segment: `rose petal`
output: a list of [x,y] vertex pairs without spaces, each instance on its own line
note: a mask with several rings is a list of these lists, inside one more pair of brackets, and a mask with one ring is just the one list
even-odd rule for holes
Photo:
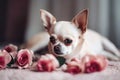
[[11,52],[17,51],[18,49],[18,47],[16,45],[10,44],[6,46],[2,49],[5,50],[10,53]]
[[37,65],[38,69],[38,71],[46,71],[50,72],[53,71],[54,68],[50,60],[39,60]]
[[97,62],[99,62],[101,66],[101,70],[105,69],[107,67],[108,63],[108,61],[106,57],[99,55],[100,56],[96,56],[97,60]]
[[3,50],[1,51],[0,49],[1,56],[2,54],[5,58],[5,62],[6,64],[10,63],[11,59],[12,59],[10,55],[7,51]]
[[75,58],[73,59],[69,62],[66,63],[66,67],[67,65],[66,70],[62,70],[69,73],[74,74],[82,73],[84,69],[84,67],[81,61],[79,60],[81,59]]
[[73,74],[77,74],[82,72],[82,70],[78,67],[80,66],[69,66],[66,71],[67,72]]
[[0,70],[5,68],[6,66],[5,57],[4,56],[0,56]]
[[92,61],[90,62],[85,64],[85,73],[90,73],[94,72],[101,71],[101,66],[98,62],[94,61]]
[[23,53],[19,59],[18,60],[20,66],[22,67],[29,63],[28,55],[24,53]]

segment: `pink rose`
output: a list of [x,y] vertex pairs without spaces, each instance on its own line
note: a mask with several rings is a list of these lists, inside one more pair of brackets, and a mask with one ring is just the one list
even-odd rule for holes
[[22,68],[27,68],[32,64],[32,60],[33,52],[30,50],[26,49],[22,49],[18,52],[17,57],[17,65]]
[[18,47],[16,45],[10,44],[8,45],[7,45],[2,49],[5,50],[10,54],[13,59],[15,59],[15,58],[17,54]]
[[107,65],[107,59],[104,57],[100,55],[97,56],[87,55],[83,58],[83,61],[85,65],[85,71],[83,72],[88,73],[96,72],[104,70]]
[[5,49],[8,53],[13,52],[18,50],[18,47],[12,44],[8,44],[10,45],[6,45],[3,49],[4,51]]
[[4,50],[1,51],[0,49],[0,70],[6,68],[7,64],[10,63],[11,59],[11,57],[8,52],[7,52]]
[[51,54],[45,54],[47,55],[42,55],[38,61],[36,66],[38,71],[45,72],[43,71],[47,71],[50,72],[54,70],[58,67],[59,67],[59,64],[56,58]]
[[73,74],[83,73],[81,72],[83,72],[83,68],[84,68],[82,63],[79,59],[75,58],[73,59],[69,62],[66,63],[66,67],[67,65],[66,70],[63,71]]

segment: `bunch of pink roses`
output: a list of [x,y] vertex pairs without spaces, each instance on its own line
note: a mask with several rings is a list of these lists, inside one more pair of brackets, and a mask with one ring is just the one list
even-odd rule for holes
[[[105,69],[107,65],[107,59],[104,57],[100,55],[95,56],[91,55],[87,55],[80,59],[76,58],[71,59],[71,61],[63,63],[65,64],[61,67],[59,62],[55,56],[51,54],[49,54],[41,55],[36,61],[34,60],[35,56],[33,52],[34,51],[32,51],[28,49],[22,49],[18,50],[18,47],[12,44],[8,44],[10,45],[6,45],[3,49],[0,50],[0,70],[4,69],[8,67],[9,69],[9,67],[13,68],[15,67],[19,68],[23,69],[21,68],[27,69],[25,68],[32,70],[42,72],[46,72],[44,71],[50,72],[58,69],[59,70],[73,74],[84,73],[90,73],[97,72],[101,71]],[[62,68],[63,66],[65,68]]]
[[87,55],[82,58],[83,59],[74,58],[69,62],[66,63],[66,67],[63,71],[74,74],[83,73],[88,73],[99,72],[105,69],[108,63],[107,59],[104,57],[100,55],[95,56],[91,55]]
[[[3,65],[5,66],[0,68],[3,69],[7,67],[13,67],[24,68],[28,68],[32,63],[33,52],[31,50],[25,49],[18,50],[18,47],[12,44],[8,44],[10,45],[6,45],[2,50],[1,48],[0,52],[3,56],[0,56],[1,57],[2,57],[3,60],[0,59],[0,63],[4,63],[4,64],[0,64],[0,66],[4,66]],[[6,56],[7,54],[7,58]],[[5,63],[4,62],[5,59]]]
[[54,70],[58,67],[59,67],[59,64],[56,58],[51,54],[42,55],[38,60],[34,62],[34,60],[33,60],[35,57],[33,51],[32,51],[28,49],[24,49],[18,50],[18,47],[12,44],[8,44],[10,45],[6,45],[3,49],[0,50],[0,69],[4,69],[8,67],[15,68],[13,67],[22,68],[27,69],[25,68],[32,70],[34,69],[36,71],[42,71],[40,72],[46,71],[50,72]]

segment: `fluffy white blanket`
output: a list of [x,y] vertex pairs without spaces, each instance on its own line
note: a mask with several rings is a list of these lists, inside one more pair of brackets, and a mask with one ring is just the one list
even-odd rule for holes
[[93,73],[87,74],[82,74],[72,75],[68,73],[65,73],[61,71],[47,72],[35,72],[27,70],[13,69],[9,69],[1,70],[0,73],[0,80],[120,80],[120,62],[109,62],[109,65],[104,71],[100,72]]

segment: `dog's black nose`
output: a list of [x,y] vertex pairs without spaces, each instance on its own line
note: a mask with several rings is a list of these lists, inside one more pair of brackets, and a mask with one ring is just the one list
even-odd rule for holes
[[61,51],[61,46],[60,45],[56,45],[55,47],[54,45],[54,52],[57,54],[62,54]]

